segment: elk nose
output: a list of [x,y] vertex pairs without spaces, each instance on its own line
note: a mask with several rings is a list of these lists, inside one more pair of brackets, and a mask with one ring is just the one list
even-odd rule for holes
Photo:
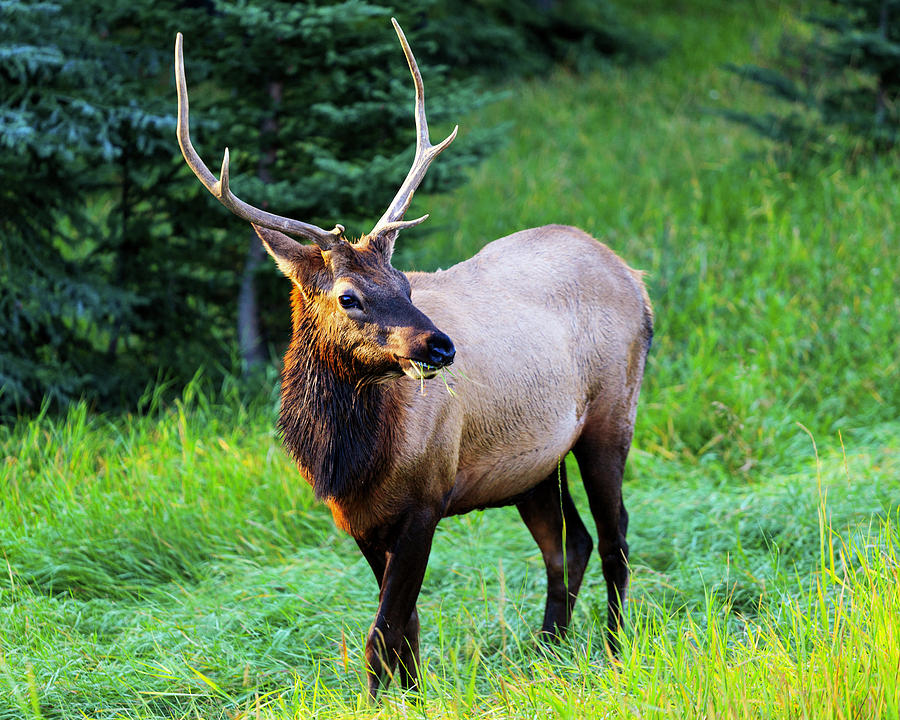
[[449,365],[453,360],[455,356],[455,347],[449,337],[442,333],[438,332],[433,335],[428,339],[427,344],[429,358],[429,362],[434,365],[441,366]]

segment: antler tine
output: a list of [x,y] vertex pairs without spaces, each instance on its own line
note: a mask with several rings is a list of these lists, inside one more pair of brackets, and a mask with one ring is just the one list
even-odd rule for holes
[[244,202],[231,192],[229,185],[229,149],[225,149],[220,177],[218,181],[199,156],[191,142],[189,128],[189,105],[183,58],[183,37],[180,32],[176,34],[175,51],[175,67],[178,102],[177,137],[182,153],[187,164],[205,187],[227,208],[239,217],[259,226],[280,231],[292,235],[297,235],[313,241],[323,250],[327,250],[343,235],[344,227],[337,224],[331,232],[311,224],[266,212]]
[[388,208],[368,235],[373,236],[397,231],[420,223],[427,219],[428,215],[409,221],[401,220],[411,202],[413,194],[421,183],[431,162],[455,139],[458,129],[458,124],[448,137],[437,145],[432,145],[430,141],[424,102],[424,86],[421,74],[407,40],[396,19],[392,18],[392,23],[401,43],[414,81],[416,94],[415,103],[415,117],[417,134],[416,151],[412,166],[406,178]]

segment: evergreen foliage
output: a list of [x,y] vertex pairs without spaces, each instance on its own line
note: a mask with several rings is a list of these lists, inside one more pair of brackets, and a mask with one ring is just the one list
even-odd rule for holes
[[728,66],[731,70],[762,86],[773,96],[785,102],[788,108],[785,112],[772,111],[759,115],[737,111],[725,111],[726,116],[751,127],[764,136],[793,151],[825,153],[847,145],[842,134],[849,136],[854,154],[880,153],[893,148],[900,138],[900,0],[829,0],[832,13],[811,15],[807,20],[814,33],[811,39],[786,38],[781,51],[778,70],[754,65]]
[[[395,14],[406,31],[427,81],[429,119],[437,131],[492,97],[472,74],[538,71],[569,55],[611,52],[618,47],[603,30],[612,14],[594,13],[584,31],[575,32],[563,22],[567,8],[583,9],[581,0],[543,4],[526,0],[514,4],[465,2],[455,15],[437,0],[424,0],[398,8],[386,0],[160,2],[153,0],[0,0],[0,213],[0,233],[0,415],[37,410],[44,401],[56,407],[82,395],[99,405],[132,406],[146,384],[166,376],[178,388],[204,364],[208,371],[235,369],[236,301],[242,288],[259,295],[260,346],[282,343],[288,330],[284,282],[270,263],[258,263],[259,244],[246,227],[213,202],[183,163],[174,136],[175,99],[171,57],[175,31],[183,31],[195,146],[211,168],[217,169],[225,145],[231,147],[233,186],[238,195],[252,204],[327,227],[339,221],[357,234],[369,229],[395,192],[411,161],[414,143],[411,81],[388,19]],[[419,194],[448,189],[463,180],[463,171],[498,144],[497,128],[463,128],[454,146],[432,168]]]
[[581,72],[605,63],[613,57],[635,60],[654,57],[661,53],[660,45],[646,35],[626,26],[619,20],[617,11],[608,0],[466,0],[462,2],[436,4],[428,17],[437,21],[423,29],[433,37],[437,56],[458,70],[483,72],[493,76],[516,75],[540,75],[561,62]]
[[[11,0],[0,6],[0,133],[2,188],[0,195],[0,286],[0,385],[0,409],[27,408],[40,403],[41,394],[54,404],[83,393],[103,396],[111,391],[111,345],[117,326],[128,322],[148,300],[117,280],[113,267],[118,238],[111,226],[115,212],[129,207],[121,171],[134,153],[146,157],[165,151],[160,138],[174,127],[171,117],[146,103],[135,101],[142,81],[158,59],[144,47],[127,48],[112,38],[104,37],[96,26],[102,8],[98,2],[53,2],[34,3]],[[106,211],[91,204],[100,192],[110,207]]]

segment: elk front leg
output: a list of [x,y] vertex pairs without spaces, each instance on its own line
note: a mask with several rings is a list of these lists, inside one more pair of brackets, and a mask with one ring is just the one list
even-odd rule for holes
[[[419,625],[417,612],[415,606],[405,629],[400,652],[398,668],[401,686],[405,691],[417,688],[419,653]],[[379,588],[379,602],[383,596],[383,579],[387,561],[387,552],[384,547],[363,538],[356,538],[357,543],[368,562],[376,578]]]
[[415,605],[423,580],[438,515],[428,511],[417,511],[403,519],[385,539],[384,569],[381,581],[380,604],[366,643],[365,655],[368,671],[368,686],[370,697],[375,699],[380,689],[386,688],[399,661],[401,660],[404,685],[414,685],[417,677],[418,653],[418,619],[415,615]]

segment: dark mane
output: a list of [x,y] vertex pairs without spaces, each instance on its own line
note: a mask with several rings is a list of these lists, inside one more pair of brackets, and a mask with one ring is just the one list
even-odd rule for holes
[[316,331],[316,321],[307,312],[302,294],[295,290],[293,301],[293,337],[286,353],[282,378],[281,408],[278,426],[286,449],[306,473],[317,498],[349,499],[372,488],[377,479],[385,476],[393,448],[393,433],[388,416],[387,387],[354,374],[355,362],[346,357],[334,357],[335,350],[321,343]]

